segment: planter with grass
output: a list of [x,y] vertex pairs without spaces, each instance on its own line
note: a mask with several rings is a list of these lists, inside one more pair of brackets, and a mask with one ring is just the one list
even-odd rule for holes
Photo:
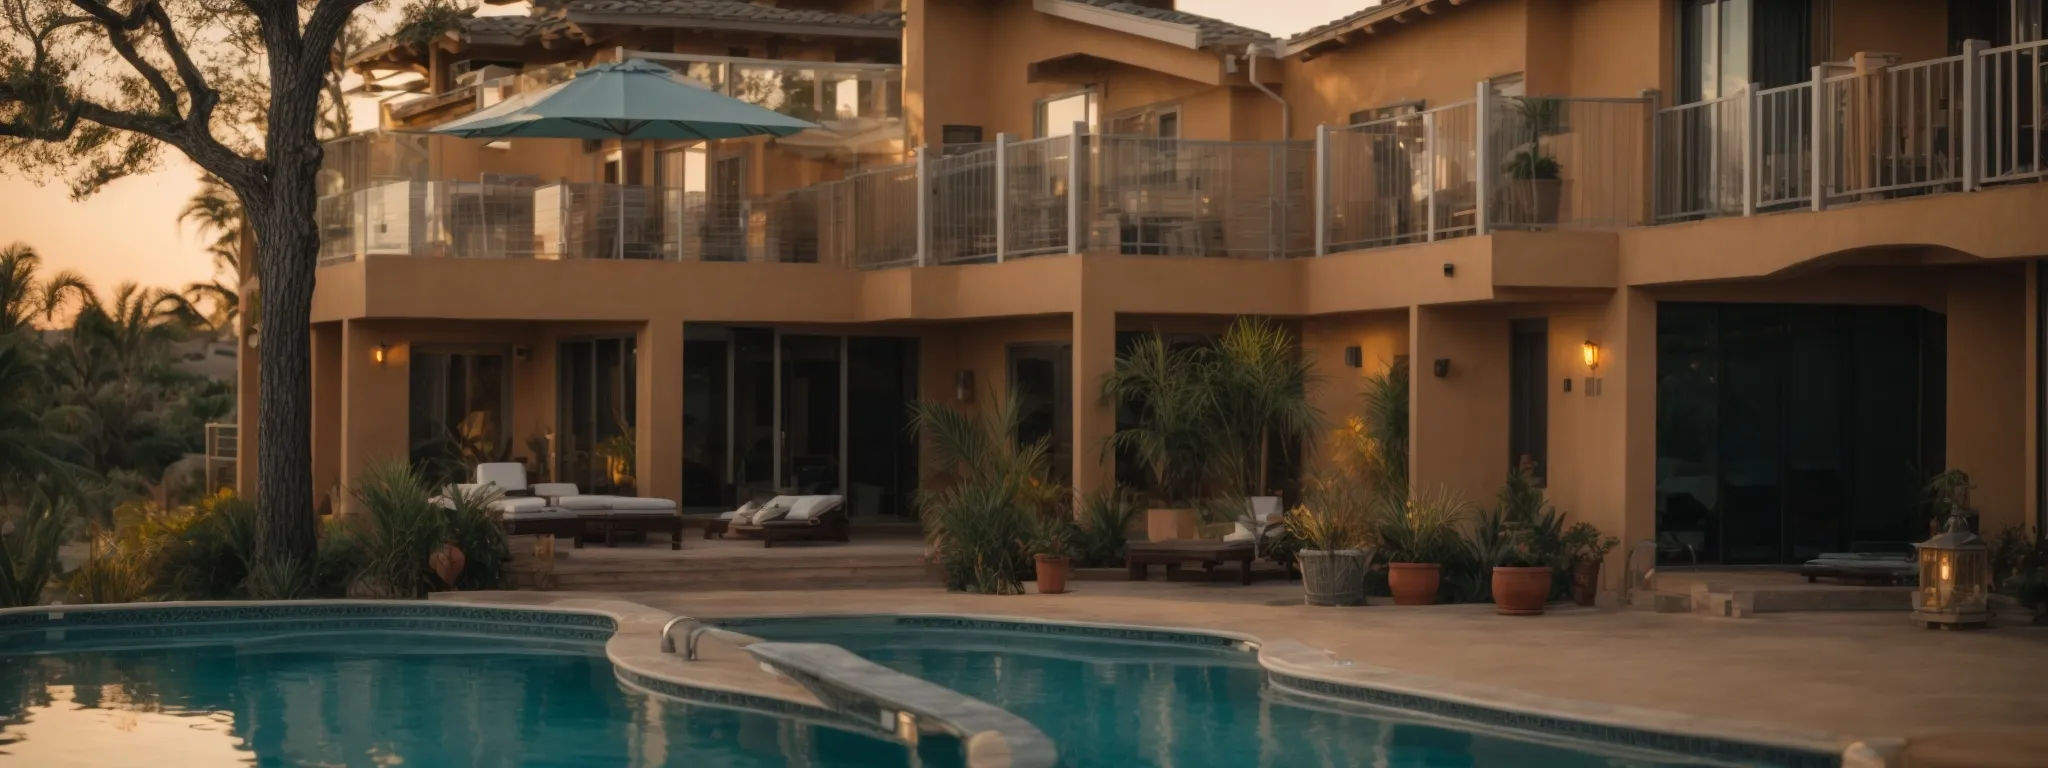
[[1610,536],[1602,537],[1600,531],[1590,523],[1581,522],[1573,525],[1561,538],[1565,557],[1572,563],[1572,600],[1580,606],[1592,606],[1596,604],[1602,562],[1607,554],[1619,545],[1618,538]]
[[1054,517],[1043,517],[1036,522],[1029,545],[1034,560],[1036,591],[1041,594],[1058,594],[1066,592],[1066,584],[1072,563],[1072,524],[1066,520]]
[[1377,517],[1378,537],[1389,561],[1389,589],[1396,605],[1414,606],[1436,604],[1441,586],[1441,566],[1459,555],[1464,546],[1456,526],[1470,513],[1470,505],[1442,487],[1385,501]]

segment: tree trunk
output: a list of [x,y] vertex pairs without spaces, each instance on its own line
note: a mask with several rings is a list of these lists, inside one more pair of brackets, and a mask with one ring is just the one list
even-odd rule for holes
[[318,257],[318,232],[315,219],[316,195],[314,180],[320,149],[308,132],[302,146],[282,153],[274,141],[270,194],[260,205],[246,206],[256,241],[262,298],[259,371],[257,497],[260,516],[257,539],[259,557],[268,562],[310,561],[317,549],[317,518],[311,474],[310,306]]

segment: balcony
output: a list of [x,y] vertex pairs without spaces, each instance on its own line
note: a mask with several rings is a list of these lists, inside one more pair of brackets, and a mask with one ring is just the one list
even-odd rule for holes
[[[842,179],[753,199],[671,189],[540,183],[517,178],[433,182],[418,173],[422,151],[406,139],[360,140],[368,152],[329,152],[342,190],[322,200],[323,263],[374,253],[540,259],[610,258],[801,263],[863,269],[984,263],[1070,252],[1250,259],[1281,259],[1425,243],[1507,230],[1610,230],[1974,189],[2042,177],[2042,42],[1993,49],[1973,41],[1964,54],[1908,65],[1863,56],[1850,64],[1816,67],[1812,81],[1660,109],[1654,94],[1627,98],[1526,98],[1497,96],[1480,82],[1471,100],[1348,127],[1320,126],[1313,141],[1229,142],[1079,134],[1023,141],[1008,137],[958,154],[915,153],[915,162],[859,170]],[[782,90],[778,108],[866,115],[830,93],[885,106],[855,81],[775,76],[754,81],[801,85]],[[707,61],[698,74],[727,89],[754,76],[738,61]]]

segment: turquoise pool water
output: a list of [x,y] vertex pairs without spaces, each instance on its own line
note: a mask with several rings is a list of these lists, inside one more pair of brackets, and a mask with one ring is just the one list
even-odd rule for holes
[[[622,687],[597,642],[378,631],[317,631],[262,635],[224,635],[184,640],[167,647],[75,649],[76,643],[47,645],[43,633],[0,640],[0,764],[63,768],[74,766],[540,766],[904,766],[914,764],[906,747],[851,732],[763,715],[666,702]],[[925,756],[918,765],[945,764],[945,756]]]
[[1148,766],[1388,766],[1394,768],[1511,767],[1515,768],[1646,767],[1700,765],[1682,756],[1663,758],[1544,743],[1376,717],[1368,711],[1280,693],[1265,685],[1264,674],[1250,653],[1155,643],[1072,638],[996,631],[901,627],[883,619],[751,620],[731,623],[734,630],[770,640],[833,643],[886,667],[930,681],[1007,709],[1031,721],[1058,745],[1063,765],[1072,768]]

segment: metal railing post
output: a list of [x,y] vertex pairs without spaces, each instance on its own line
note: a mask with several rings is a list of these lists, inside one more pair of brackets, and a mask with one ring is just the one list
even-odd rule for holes
[[1008,247],[1008,215],[1007,206],[1008,152],[1012,139],[1009,133],[997,133],[994,151],[994,193],[993,197],[995,238],[995,257],[998,264],[1005,260]]
[[1435,122],[1436,112],[1425,112],[1422,116],[1424,135],[1422,156],[1425,168],[1426,218],[1425,228],[1426,242],[1434,242],[1437,238],[1437,196],[1438,188],[1437,169],[1441,158],[1440,151],[1436,144],[1435,131]]
[[1661,91],[1654,89],[1644,89],[1639,93],[1648,105],[1646,124],[1649,135],[1647,143],[1649,158],[1649,171],[1644,175],[1647,188],[1647,223],[1654,224],[1659,221],[1662,190],[1662,132],[1659,128],[1658,118],[1662,110]]
[[927,144],[916,151],[916,176],[917,198],[915,212],[916,264],[921,267],[928,265],[930,248],[929,237],[930,199],[931,191],[929,176],[929,160],[930,148]]
[[1757,178],[1760,160],[1762,100],[1760,96],[1761,86],[1756,83],[1750,83],[1743,98],[1745,113],[1743,130],[1742,216],[1755,216],[1757,210],[1758,190]]
[[1989,45],[1986,40],[1965,40],[1962,53],[1962,148],[1961,188],[1964,192],[1975,191],[1981,187],[1982,162],[1979,156],[1982,150],[1980,141],[1982,104],[1981,83],[1983,68],[1983,52]]
[[1812,162],[1810,183],[1811,189],[1811,211],[1823,211],[1826,207],[1826,135],[1833,127],[1829,118],[1831,112],[1827,108],[1827,65],[1817,65],[1812,68],[1812,106],[1810,147]]
[[1316,161],[1314,187],[1315,212],[1314,221],[1314,239],[1315,255],[1319,257],[1327,254],[1329,250],[1330,189],[1332,180],[1330,151],[1331,127],[1327,124],[1319,124],[1316,128],[1314,144]]
[[1492,120],[1492,95],[1490,81],[1482,80],[1477,83],[1475,102],[1475,136],[1476,178],[1475,233],[1482,236],[1490,233],[1491,200],[1495,185],[1495,174],[1493,148],[1490,144],[1490,131]]
[[1089,126],[1085,121],[1076,121],[1069,136],[1071,144],[1067,172],[1068,254],[1081,254],[1085,249],[1086,225],[1081,216],[1084,172],[1083,158]]

